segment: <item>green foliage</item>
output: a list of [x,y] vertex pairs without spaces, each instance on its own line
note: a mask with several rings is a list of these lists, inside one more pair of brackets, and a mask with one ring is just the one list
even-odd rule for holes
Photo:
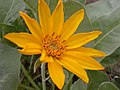
[[103,59],[101,62],[105,67],[113,66],[118,63],[119,63],[120,59],[120,47],[116,49],[114,53],[113,53],[109,56]]
[[19,16],[19,11],[23,11],[25,9],[25,5],[23,1],[21,0],[0,0],[0,36],[2,39],[4,35],[6,31],[7,31],[7,32],[12,30],[13,29],[13,25],[10,24],[13,23]]
[[118,0],[102,0],[91,4],[89,4],[86,6],[86,10],[89,17],[92,22],[94,28],[99,29],[104,33],[95,41],[94,46],[96,48],[102,51],[103,51],[109,55],[113,53],[119,46],[120,48],[120,38],[119,40],[120,36],[119,34],[120,32],[120,16],[119,18],[120,14],[120,1]]
[[79,78],[76,82],[75,81],[73,85],[72,85],[70,90],[87,90],[87,84],[85,83],[80,79]]
[[98,90],[119,90],[115,85],[109,82],[105,82],[103,83],[99,86]]
[[18,85],[20,74],[20,55],[21,57],[20,52],[19,54],[17,50],[10,47],[6,46],[2,44],[0,44],[0,90],[16,90]]
[[37,2],[39,1],[35,0],[23,0],[27,7],[27,9],[29,9],[33,11],[37,12]]
[[[65,17],[65,21],[67,19],[76,12],[81,9],[84,9],[84,6],[80,3],[76,1],[70,0],[66,0],[68,1],[64,2],[64,9]],[[76,33],[81,32],[83,32],[92,31],[92,27],[88,17],[86,13],[85,11],[85,14],[84,19],[78,28],[76,32]],[[71,10],[71,8],[72,8],[72,9]]]
[[109,79],[105,73],[104,72],[96,71],[90,71],[88,72],[90,80],[90,81],[88,85],[88,90],[98,90],[99,85],[103,82],[108,81],[109,81]]
[[0,0],[0,14],[1,14],[0,18],[0,22],[6,24],[13,22],[18,18],[19,14],[18,12],[24,10],[25,6],[25,5],[22,0],[11,0],[7,1],[3,0]]
[[86,1],[88,0],[75,0],[77,1],[84,5],[85,3],[86,5]]

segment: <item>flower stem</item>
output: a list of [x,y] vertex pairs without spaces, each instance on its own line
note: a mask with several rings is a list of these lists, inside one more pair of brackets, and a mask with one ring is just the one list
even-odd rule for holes
[[45,75],[45,63],[42,63],[41,65],[41,69],[42,81],[42,86],[43,90],[46,90],[46,83],[45,78],[46,80]]
[[28,73],[23,65],[21,63],[21,68],[23,72],[26,77],[36,90],[40,90],[40,89],[33,80]]

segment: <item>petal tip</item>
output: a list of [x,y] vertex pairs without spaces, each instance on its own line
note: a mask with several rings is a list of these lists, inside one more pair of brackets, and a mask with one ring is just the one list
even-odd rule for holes
[[19,13],[22,13],[22,11],[19,11]]
[[81,17],[83,21],[84,17],[84,9],[82,9],[78,11],[78,14],[81,16],[83,17]]
[[11,33],[7,34],[3,37],[7,39],[9,38]]
[[38,0],[38,4],[40,4],[40,0]]
[[79,10],[82,12],[84,12],[84,9]]
[[103,34],[101,33],[103,32],[99,31],[98,30],[99,34]]
[[62,90],[63,86],[64,85],[58,85],[60,86],[56,85],[60,90]]
[[62,3],[62,0],[59,0],[58,3],[58,4]]
[[99,56],[96,57],[103,57],[107,56],[107,54],[101,51],[100,50]]
[[25,49],[18,49],[18,52],[22,53],[24,50]]
[[19,11],[20,15],[21,16],[25,14],[21,11]]
[[84,9],[81,9],[80,11],[84,16]]
[[19,10],[20,15],[23,19],[27,17],[27,16],[24,12],[20,11]]
[[101,66],[100,70],[104,70],[105,69],[101,64]]
[[96,33],[100,35],[101,34],[103,33],[100,31],[96,31]]
[[3,37],[6,38],[7,38],[7,34]]
[[105,68],[99,63],[98,67],[96,67],[96,70],[104,70]]
[[89,78],[87,77],[84,81],[85,83],[89,83]]
[[102,54],[102,58],[103,57],[107,56],[107,54],[103,52]]

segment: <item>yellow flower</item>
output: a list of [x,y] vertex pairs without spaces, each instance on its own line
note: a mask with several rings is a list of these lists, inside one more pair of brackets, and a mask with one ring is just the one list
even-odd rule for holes
[[29,17],[29,16],[22,12],[20,12],[20,14],[24,20],[31,33],[31,34],[23,32],[21,33],[12,33],[5,35],[5,38],[16,44],[23,49],[19,50],[19,52],[26,55],[39,54],[41,54],[40,61],[48,63],[48,69],[50,76],[52,80],[56,85],[61,90],[64,84],[65,76],[63,71],[63,67],[70,71],[79,77],[85,82],[88,83],[89,81],[87,74],[85,70],[85,69],[94,70],[102,70],[105,68],[95,60],[94,61],[93,57],[102,57],[106,55],[106,54],[100,51],[90,48],[86,48],[82,46],[98,37],[101,33],[100,31],[93,31],[91,32],[74,34],[79,25],[83,19],[84,17],[84,11],[83,9],[78,11],[74,14],[66,21],[64,23],[64,18],[63,5],[62,0],[59,0],[57,5],[55,9],[51,15],[50,10],[48,6],[44,0],[39,0],[38,5],[38,11],[40,23],[39,25],[36,20],[32,18]]

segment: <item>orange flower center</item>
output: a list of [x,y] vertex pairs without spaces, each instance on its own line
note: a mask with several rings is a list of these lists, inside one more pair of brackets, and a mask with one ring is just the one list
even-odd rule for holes
[[43,45],[44,49],[46,52],[48,56],[52,56],[53,58],[60,59],[61,56],[65,50],[65,46],[60,42],[60,36],[56,36],[54,32],[51,36],[49,35],[45,36],[43,39]]

